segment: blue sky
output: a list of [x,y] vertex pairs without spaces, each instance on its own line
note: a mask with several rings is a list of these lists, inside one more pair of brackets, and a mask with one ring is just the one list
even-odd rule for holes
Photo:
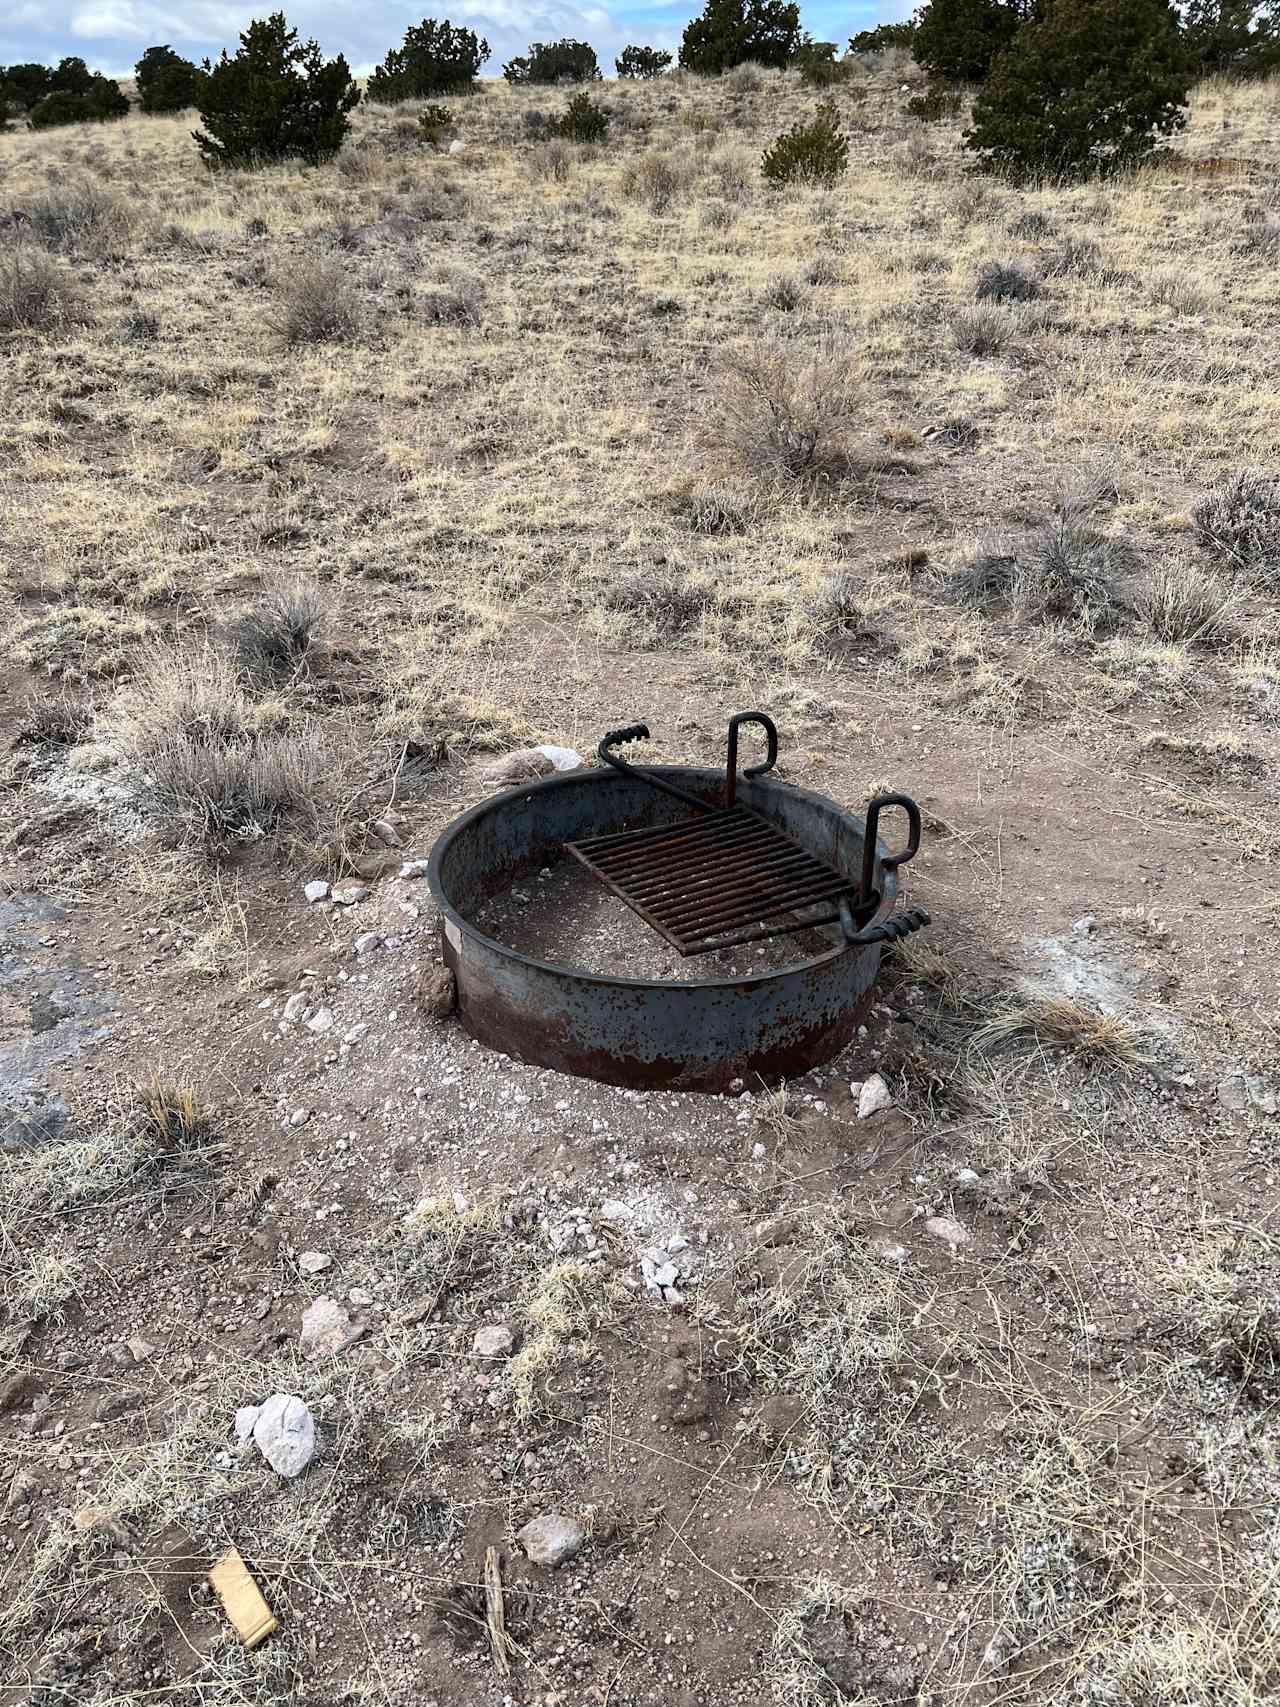
[[[608,73],[617,52],[629,42],[676,48],[685,23],[701,4],[614,7],[562,4],[555,0],[493,0],[474,9],[442,6],[437,9],[413,0],[265,0],[256,5],[224,0],[0,0],[0,63],[33,61],[51,63],[70,53],[84,58],[92,68],[114,75],[128,74],[146,46],[164,43],[195,60],[233,46],[248,21],[283,5],[291,25],[319,41],[328,53],[343,52],[356,72],[366,71],[426,13],[470,26],[489,41],[493,54],[484,73],[499,73],[503,62],[532,42],[570,36],[591,41]],[[855,31],[880,20],[904,17],[912,8],[911,0],[852,0],[848,6],[818,5],[801,8],[804,27],[815,37],[843,42]]]

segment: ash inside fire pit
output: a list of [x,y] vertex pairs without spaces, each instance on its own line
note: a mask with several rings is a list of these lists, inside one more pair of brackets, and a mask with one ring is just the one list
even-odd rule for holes
[[803,928],[759,942],[737,945],[689,957],[682,956],[576,860],[566,858],[490,898],[474,915],[477,928],[524,955],[591,974],[659,982],[713,983],[780,970],[828,951],[839,943],[839,927]]

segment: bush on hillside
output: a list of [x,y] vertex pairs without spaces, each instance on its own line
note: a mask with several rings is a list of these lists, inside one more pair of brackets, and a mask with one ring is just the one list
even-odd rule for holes
[[913,51],[916,25],[913,19],[895,23],[883,23],[871,29],[858,32],[849,40],[848,51],[855,55],[885,52],[894,49]]
[[689,23],[684,32],[678,61],[682,68],[705,75],[717,75],[747,62],[778,69],[786,68],[801,44],[799,6],[792,0],[707,0],[704,11]]
[[908,99],[906,109],[908,115],[921,122],[934,123],[956,118],[960,112],[961,100],[959,93],[944,86],[933,84],[923,92]]
[[847,79],[850,70],[836,59],[836,43],[806,39],[800,44],[792,58],[791,67],[799,72],[802,82],[811,87],[829,87]]
[[1036,0],[928,0],[917,17],[912,49],[918,63],[935,76],[948,81],[977,82],[984,80],[997,56],[1009,46],[1033,9]]
[[455,122],[453,114],[450,109],[441,103],[431,102],[418,115],[418,133],[422,141],[434,148],[441,147],[449,132],[454,128]]
[[107,122],[128,116],[130,104],[116,81],[95,73],[91,77],[88,89],[83,94],[60,90],[48,95],[29,111],[29,122],[33,130],[87,122]]
[[566,112],[560,119],[549,122],[545,133],[548,137],[585,144],[603,142],[608,130],[609,120],[607,112],[583,91],[572,97]]
[[135,76],[142,110],[146,113],[155,113],[181,111],[196,105],[205,75],[196,64],[181,57],[169,45],[156,45],[145,50],[135,67]]
[[1041,18],[1025,25],[996,64],[974,107],[972,129],[965,134],[965,145],[979,155],[985,167],[1014,176],[1043,175],[1074,176],[1127,164],[1149,152],[1158,138],[1182,127],[1193,67],[1180,34],[1178,15],[1168,0],[1053,0]]
[[672,53],[645,46],[628,45],[614,62],[618,78],[649,80],[664,74],[672,62]]
[[777,138],[763,155],[761,172],[770,184],[781,185],[797,182],[804,184],[832,184],[846,171],[848,162],[848,139],[840,129],[838,113],[830,103],[823,103],[818,109],[813,122],[800,124]]
[[272,160],[297,156],[313,166],[337,153],[350,130],[347,114],[361,98],[343,55],[326,63],[316,41],[300,42],[296,31],[289,28],[282,11],[249,24],[233,57],[224,52],[211,68],[201,93],[199,108],[205,131],[192,133],[210,165],[251,167]]
[[490,54],[489,44],[471,29],[425,18],[420,24],[407,28],[402,47],[388,51],[385,61],[374,70],[367,83],[366,99],[391,104],[408,99],[469,92]]
[[553,43],[532,43],[527,55],[516,57],[503,68],[503,77],[512,84],[547,84],[584,82],[599,80],[601,75],[595,50],[586,42],[567,38]]

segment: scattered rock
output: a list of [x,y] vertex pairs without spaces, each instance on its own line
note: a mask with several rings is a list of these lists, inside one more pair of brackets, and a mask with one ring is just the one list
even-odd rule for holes
[[308,882],[304,887],[304,895],[308,904],[315,904],[330,898],[330,884],[326,881],[317,879]]
[[473,1340],[472,1351],[473,1355],[481,1358],[492,1359],[509,1357],[513,1353],[515,1343],[513,1330],[509,1324],[504,1323],[481,1327],[476,1332]]
[[954,1177],[956,1184],[967,1187],[971,1187],[980,1183],[981,1176],[973,1169],[968,1167],[963,1167],[957,1170]]
[[1262,1078],[1238,1071],[1225,1077],[1216,1088],[1217,1099],[1229,1112],[1243,1113],[1253,1108],[1266,1115],[1275,1115],[1280,1107],[1275,1093],[1271,1091]]
[[14,1473],[10,1482],[4,1509],[7,1515],[12,1515],[25,1509],[31,1502],[38,1489],[39,1484],[35,1475],[20,1466]]
[[907,1261],[908,1253],[905,1246],[898,1242],[892,1241],[883,1241],[877,1245],[878,1254],[884,1261],[900,1267]]
[[267,1399],[261,1407],[245,1407],[237,1411],[235,1422],[237,1436],[243,1443],[251,1437],[270,1466],[283,1476],[292,1479],[301,1473],[313,1459],[315,1448],[314,1422],[310,1410],[302,1399],[294,1395],[276,1394]]
[[714,1401],[711,1387],[707,1380],[693,1372],[682,1358],[672,1358],[666,1363],[660,1376],[658,1394],[660,1408],[667,1419],[678,1426],[687,1426],[704,1421],[710,1416]]
[[359,1022],[344,1033],[343,1043],[348,1046],[357,1045],[368,1033],[370,1028],[368,1022]]
[[160,1353],[161,1347],[139,1338],[135,1338],[126,1341],[126,1349],[132,1361],[136,1364],[145,1363]]
[[293,1023],[299,1023],[305,1020],[310,1010],[310,1003],[308,995],[304,992],[297,992],[288,998],[284,1005],[283,1012],[283,1017],[286,1022]]
[[429,869],[429,859],[415,859],[403,863],[400,869],[399,875],[401,879],[417,879],[426,877]]
[[369,954],[382,946],[384,940],[379,933],[371,931],[363,933],[355,939],[353,946],[355,954],[360,957]]
[[310,1110],[303,1108],[293,1110],[289,1117],[289,1125],[295,1128],[300,1127],[308,1121],[310,1117]]
[[548,1513],[535,1518],[524,1525],[517,1534],[516,1539],[532,1563],[553,1568],[574,1557],[581,1549],[587,1538],[586,1528],[577,1520],[555,1513]]
[[857,1119],[865,1119],[882,1110],[893,1106],[893,1096],[885,1079],[879,1074],[873,1074],[862,1084],[858,1097]]
[[602,1203],[600,1211],[601,1218],[608,1221],[626,1221],[634,1218],[635,1211],[628,1203],[617,1199],[609,1199]]
[[367,900],[371,891],[367,885],[357,883],[344,885],[341,889],[334,889],[333,898],[340,906],[352,906],[360,904]]
[[334,1019],[332,1011],[326,1007],[321,1007],[306,1020],[306,1028],[316,1034],[325,1034],[333,1027]]
[[1072,934],[1083,937],[1088,937],[1096,931],[1097,925],[1096,915],[1090,914],[1085,914],[1073,921],[1070,927]]
[[553,773],[557,768],[554,762],[547,754],[536,748],[528,748],[509,752],[483,766],[480,772],[480,780],[489,787],[509,786]]
[[328,1269],[332,1265],[333,1259],[331,1255],[315,1251],[304,1251],[297,1257],[297,1267],[301,1273],[308,1276],[318,1274]]
[[37,1383],[33,1372],[28,1370],[20,1370],[0,1379],[0,1414],[4,1414],[27,1406],[37,1393]]
[[972,1242],[972,1236],[964,1227],[954,1220],[944,1217],[930,1217],[925,1222],[926,1231],[949,1244],[953,1250]]
[[456,985],[453,971],[441,965],[425,966],[419,976],[415,992],[418,1007],[431,1018],[446,1019],[453,1011],[456,1001]]
[[358,1338],[358,1331],[354,1330],[348,1312],[337,1300],[327,1295],[320,1295],[303,1314],[300,1335],[300,1347],[306,1357],[313,1359],[338,1355]]
[[126,1388],[106,1394],[98,1403],[95,1412],[96,1419],[100,1422],[108,1422],[130,1413],[142,1404],[143,1396],[139,1390]]

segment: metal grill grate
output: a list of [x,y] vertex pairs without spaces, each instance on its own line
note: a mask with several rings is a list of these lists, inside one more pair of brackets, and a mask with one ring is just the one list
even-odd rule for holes
[[685,957],[836,921],[838,897],[856,895],[857,884],[798,845],[758,814],[739,805],[679,823],[568,842],[565,848]]

